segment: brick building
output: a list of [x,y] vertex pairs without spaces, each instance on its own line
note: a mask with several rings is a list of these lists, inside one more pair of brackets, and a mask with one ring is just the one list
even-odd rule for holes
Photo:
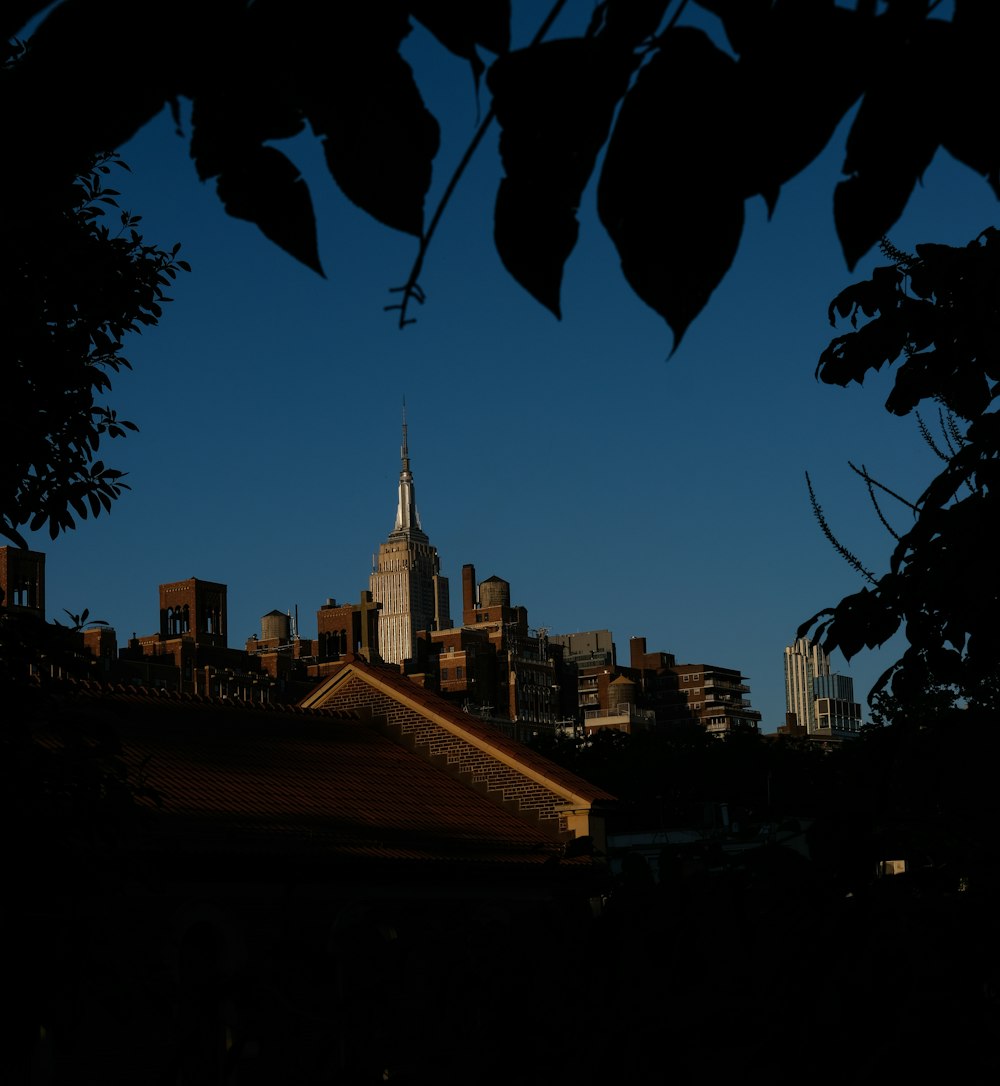
[[744,695],[751,692],[745,678],[738,670],[707,664],[679,664],[672,668],[678,680],[678,688],[691,719],[695,720],[713,735],[722,735],[733,732],[758,732],[762,715]]
[[673,653],[648,651],[645,637],[632,637],[629,644],[629,666],[617,665],[615,647],[609,631],[599,630],[553,636],[552,641],[561,644],[565,653],[565,682],[575,688],[576,728],[590,734],[605,727],[628,732],[654,727],[675,727],[696,723],[715,735],[737,730],[757,730],[761,716],[742,695],[750,691],[739,671],[708,664],[677,664]]
[[438,680],[442,694],[521,739],[542,731],[554,731],[560,712],[560,685],[559,666],[562,648],[549,642],[544,630],[531,630],[526,607],[511,604],[509,583],[495,575],[477,584],[474,565],[466,563],[462,571],[462,627],[431,632],[427,638],[429,652],[438,669]]
[[[34,870],[26,885],[28,983],[21,989],[38,1048],[32,1082],[463,1082],[496,1040],[497,1025],[518,1007],[518,1026],[476,1081],[510,1082],[529,1065],[539,1028],[552,1025],[553,1007],[568,1007],[558,1033],[566,1036],[571,1007],[557,983],[579,955],[580,940],[611,883],[602,857],[604,816],[614,797],[481,724],[391,669],[349,660],[300,707],[263,707],[184,694],[77,683],[61,687],[57,710],[73,722],[98,721],[118,736],[121,763],[143,786],[128,820],[119,810],[99,834],[75,833],[76,852]],[[55,718],[53,743],[67,729]]]
[[147,686],[171,689],[181,692],[251,701],[285,700],[302,695],[300,690],[284,691],[285,681],[292,671],[273,662],[271,668],[264,668],[261,654],[227,647],[227,585],[191,577],[189,579],[159,585],[160,628],[157,633],[132,638],[120,652],[113,675]]
[[671,670],[675,658],[670,653],[647,652],[645,637],[630,639],[630,665],[618,665],[616,649],[609,630],[595,630],[554,636],[552,640],[562,646],[566,655],[564,665],[567,685],[576,695],[567,702],[576,719],[577,728],[590,732],[608,727],[628,732],[677,723],[679,717],[686,717],[686,710],[678,694],[676,678]]
[[45,617],[45,553],[5,546],[0,549],[0,605],[13,613],[30,614],[44,621]]
[[378,639],[378,621],[380,606],[374,599],[372,591],[362,591],[359,604],[337,604],[335,599],[329,598],[316,614],[317,624],[317,658],[321,661],[336,660],[350,652],[372,662],[379,662]]

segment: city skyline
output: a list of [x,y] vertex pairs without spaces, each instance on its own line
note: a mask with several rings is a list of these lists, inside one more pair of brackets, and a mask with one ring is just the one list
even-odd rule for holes
[[[150,242],[181,246],[194,271],[179,278],[160,324],[126,346],[135,372],[115,375],[109,402],[141,431],[99,451],[133,486],[111,512],[54,541],[36,532],[28,544],[47,553],[49,618],[84,610],[115,625],[122,640],[151,626],[158,584],[192,576],[229,584],[229,638],[239,646],[271,609],[313,611],[326,597],[355,601],[370,572],[370,559],[392,523],[398,474],[399,403],[406,395],[424,522],[451,579],[466,561],[506,579],[537,625],[564,632],[610,627],[620,647],[635,635],[685,661],[712,660],[743,669],[768,731],[784,720],[783,650],[802,621],[861,586],[813,521],[803,475],[808,470],[835,533],[872,568],[883,569],[892,545],[846,461],[853,459],[904,496],[918,495],[937,467],[911,419],[890,418],[882,406],[893,371],[861,389],[820,386],[812,373],[831,335],[826,306],[839,291],[882,261],[874,252],[848,272],[835,237],[830,195],[843,163],[845,125],[817,161],[784,188],[770,221],[762,200],[749,201],[744,238],[735,264],[675,353],[663,322],[632,295],[595,217],[593,185],[580,206],[581,239],[565,273],[561,324],[510,281],[493,250],[492,207],[500,174],[493,130],[453,196],[424,265],[425,304],[402,333],[384,310],[413,260],[415,243],[359,213],[331,184],[316,141],[297,139],[287,148],[313,191],[328,281],[298,265],[248,224],[226,216],[211,185],[200,183],[167,111],[121,150],[132,171],[114,179]],[[964,245],[995,219],[996,204],[985,182],[940,152],[891,237],[903,250],[925,241]],[[423,95],[444,128],[430,206],[434,206],[486,107],[463,65],[417,28],[405,43]],[[834,668],[853,677],[859,700],[903,647],[899,640]],[[515,45],[532,32],[530,7],[515,13]],[[906,510],[889,510],[898,527],[906,528]]]
[[[376,609],[378,634],[378,659],[388,665],[400,665],[415,658],[416,636],[433,631],[457,632],[450,617],[448,579],[440,575],[437,552],[422,529],[416,501],[415,483],[409,457],[408,430],[404,403],[397,504],[393,529],[380,548],[369,582],[368,598],[373,601],[362,608]],[[160,633],[141,637],[127,645],[131,656],[133,646],[190,633],[197,627],[201,641],[240,651],[239,646],[229,643],[226,615],[227,584],[194,579],[158,585]],[[329,598],[317,613],[318,641],[310,629],[303,631],[298,606],[283,613],[274,608],[260,616],[259,630],[263,645],[283,627],[286,634],[277,633],[277,640],[290,643],[304,637],[316,644],[321,660],[325,654],[321,617],[337,603]],[[480,632],[479,594],[496,581],[502,587],[506,607],[497,599],[496,617],[510,608],[509,584],[495,574],[476,584],[474,567],[467,563],[462,569],[463,608],[458,626]],[[617,650],[623,653],[620,664],[631,654],[631,666],[636,666],[636,643],[640,658],[648,661],[664,655],[663,649],[654,649],[645,659],[646,637],[635,634]],[[37,596],[40,612],[45,613],[45,552],[23,552],[3,548],[11,562],[22,552],[29,561],[40,556]],[[595,634],[613,636],[612,631],[550,631],[546,628],[537,628],[538,637],[551,635],[552,642],[567,644],[573,638],[593,639]],[[687,683],[685,668],[719,670],[720,665],[680,661],[675,671]],[[110,634],[124,651],[128,638],[113,626],[102,632],[102,646]],[[830,674],[827,656],[817,647],[810,652],[823,663],[816,673]],[[733,672],[726,681],[744,682],[739,669],[728,668],[729,661],[721,670]],[[358,647],[344,642],[337,652],[351,652]],[[248,653],[258,637],[255,630],[246,644]],[[537,627],[525,626],[525,632],[532,641]],[[341,601],[340,610],[353,608],[350,600]],[[786,648],[786,685],[788,689],[788,654],[793,650]],[[759,710],[749,709],[749,715],[760,719]],[[717,730],[708,721],[702,721],[709,731]],[[449,672],[442,670],[441,678],[446,681]],[[475,623],[469,607],[476,610]],[[793,648],[806,643],[800,639]],[[195,624],[195,611],[201,616]]]

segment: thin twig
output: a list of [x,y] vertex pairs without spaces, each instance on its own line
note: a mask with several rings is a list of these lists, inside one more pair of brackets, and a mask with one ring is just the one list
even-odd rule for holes
[[[479,126],[449,182],[426,230],[420,240],[418,252],[405,284],[401,287],[391,288],[391,293],[402,293],[401,303],[384,306],[386,311],[399,310],[399,329],[410,323],[414,323],[415,318],[407,318],[408,306],[411,299],[423,304],[426,296],[417,283],[424,260],[437,227],[459,181],[495,117],[495,112],[492,104]],[[534,47],[540,43],[565,5],[566,0],[557,0],[534,36],[528,48]]]
[[[938,458],[945,462],[949,462],[951,457],[942,451],[935,442],[934,438],[919,412],[915,411],[919,431],[925,442]],[[942,422],[942,431],[945,437],[945,441],[953,457],[954,451],[950,446],[946,432]]]
[[844,547],[834,535],[827,521],[813,489],[809,473],[805,472],[806,482],[814,515],[825,536],[840,556],[853,568],[872,584],[878,584],[875,576],[863,566],[858,558]]
[[[951,463],[967,445],[967,440],[959,428],[954,415],[950,409],[945,413],[939,408],[939,422],[949,449],[952,453]],[[974,482],[972,474],[964,474],[963,483],[970,495],[976,494],[979,488]]]
[[892,537],[898,542],[900,541],[900,536],[891,526],[884,515],[880,507],[874,492],[874,481],[869,475],[864,465],[862,464],[863,476],[869,495],[870,500],[875,510],[880,521]]
[[956,446],[960,448],[966,444],[966,438],[961,432],[958,426],[952,411],[947,410],[946,421],[939,408],[939,419],[941,420],[942,430],[950,434]]
[[859,468],[848,460],[849,466],[853,471],[864,479],[870,480],[871,483],[904,505],[916,514],[919,514],[920,510],[919,506],[904,498],[877,480],[869,476],[865,470]]

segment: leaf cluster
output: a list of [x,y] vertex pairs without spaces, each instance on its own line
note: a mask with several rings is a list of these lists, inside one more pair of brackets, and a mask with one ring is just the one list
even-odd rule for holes
[[[169,104],[178,118],[181,98],[192,100],[191,154],[201,179],[214,179],[227,212],[250,221],[295,258],[321,271],[310,193],[297,168],[275,143],[309,129],[321,141],[331,177],[354,203],[382,223],[422,238],[421,250],[401,306],[424,297],[416,281],[432,227],[425,230],[423,213],[440,132],[399,49],[416,21],[470,66],[476,87],[484,70],[501,136],[502,178],[495,208],[495,241],[502,261],[517,281],[558,316],[563,268],[577,241],[579,203],[604,150],[597,191],[599,218],[616,246],[627,281],[680,338],[726,273],[739,246],[746,200],[760,195],[772,211],[782,187],[821,152],[850,108],[861,102],[848,139],[844,176],[832,196],[837,229],[849,267],[891,228],[939,146],[984,177],[1000,197],[1000,149],[984,106],[995,97],[992,62],[1000,15],[992,0],[956,0],[951,18],[937,18],[932,0],[858,0],[852,7],[812,0],[601,0],[584,34],[555,40],[540,40],[566,0],[558,0],[531,46],[509,51],[510,0],[448,6],[417,0],[340,3],[335,11],[300,0],[220,0],[210,5],[178,0],[137,50],[133,38],[132,5],[123,0],[62,0],[46,15],[4,91],[18,102],[6,134],[13,145],[33,148],[34,167],[46,175],[66,174],[90,147],[118,147]],[[77,94],[97,70],[111,71],[124,91],[93,98]],[[24,0],[4,16],[9,34],[46,5]],[[715,23],[712,36],[690,22]],[[900,72],[915,89],[907,101]],[[482,51],[496,57],[487,70]]]
[[854,330],[835,338],[819,360],[818,376],[832,383],[862,382],[868,373],[898,362],[894,385],[886,403],[887,410],[903,416],[928,399],[942,408],[943,449],[929,439],[945,466],[911,506],[913,525],[898,537],[886,573],[801,626],[800,637],[811,630],[828,651],[838,647],[849,658],[864,647],[876,648],[902,628],[909,645],[904,654],[878,681],[876,692],[891,679],[893,696],[905,701],[918,699],[925,690],[947,687],[968,698],[995,681],[1000,670],[1000,585],[992,527],[1000,518],[1000,416],[996,409],[1000,377],[1000,230],[990,227],[968,246],[920,245],[913,257],[900,254],[891,266],[876,269],[871,278],[842,292],[831,304],[831,321],[848,318]]
[[102,439],[120,437],[138,428],[101,401],[111,390],[111,375],[131,366],[123,351],[125,337],[159,322],[168,287],[179,270],[190,270],[177,256],[179,245],[168,251],[145,243],[137,228],[141,218],[118,207],[119,192],[105,185],[113,165],[124,165],[111,154],[91,157],[82,172],[65,183],[43,179],[22,198],[20,214],[8,212],[0,223],[5,259],[0,268],[0,294],[8,311],[4,336],[5,413],[0,460],[0,533],[18,545],[26,546],[19,529],[26,525],[32,532],[47,527],[52,539],[77,521],[107,511],[127,486],[122,473],[98,457]]

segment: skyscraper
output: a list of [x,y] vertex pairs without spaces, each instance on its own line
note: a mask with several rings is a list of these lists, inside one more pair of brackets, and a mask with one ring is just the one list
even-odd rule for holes
[[816,731],[815,697],[813,690],[813,680],[831,675],[829,657],[819,645],[811,645],[808,639],[800,638],[784,649],[784,664],[786,695],[786,714],[795,714],[797,724],[811,734]]
[[402,428],[401,467],[398,488],[398,502],[394,528],[387,540],[380,547],[369,585],[374,600],[381,605],[378,620],[379,653],[384,662],[399,663],[414,657],[417,631],[450,628],[448,580],[439,573],[439,556],[421,527],[416,505],[414,484],[409,462],[407,424],[404,405]]
[[860,704],[854,702],[853,680],[848,676],[831,673],[828,654],[819,646],[810,644],[807,639],[801,638],[784,650],[784,661],[786,692],[786,724],[795,723],[806,730],[808,735],[832,738],[857,735],[862,725]]

